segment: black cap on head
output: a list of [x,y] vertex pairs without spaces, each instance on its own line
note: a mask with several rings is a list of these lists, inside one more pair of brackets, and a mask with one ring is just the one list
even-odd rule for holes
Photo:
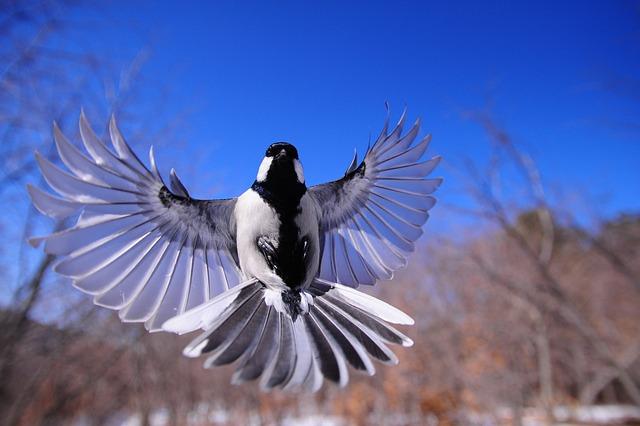
[[298,153],[296,148],[292,145],[288,143],[284,142],[278,142],[270,145],[267,149],[265,155],[267,157],[273,157],[277,156],[282,153],[293,159],[298,159]]

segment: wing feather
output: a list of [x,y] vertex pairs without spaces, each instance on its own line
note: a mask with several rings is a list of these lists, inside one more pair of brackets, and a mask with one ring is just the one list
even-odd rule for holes
[[144,322],[148,329],[158,330],[164,321],[204,302],[240,283],[245,278],[238,267],[232,216],[235,200],[198,200],[191,198],[173,170],[170,176],[171,190],[165,186],[156,166],[152,148],[150,152],[150,169],[145,165],[126,142],[112,117],[108,126],[113,152],[96,136],[82,111],[79,122],[80,133],[86,154],[69,142],[55,123],[52,131],[60,159],[69,172],[63,170],[36,152],[36,158],[46,183],[60,196],[51,195],[31,186],[27,187],[37,210],[52,217],[63,218],[81,213],[74,226],[44,237],[30,239],[35,246],[44,241],[44,251],[62,257],[55,270],[73,279],[75,287],[93,296],[96,304],[119,310],[123,321]]
[[416,240],[423,234],[422,227],[429,216],[428,212],[436,202],[431,195],[443,181],[439,178],[426,178],[440,162],[440,156],[421,161],[431,141],[430,134],[414,144],[420,130],[420,119],[416,121],[406,133],[402,133],[406,117],[406,109],[394,129],[387,135],[388,119],[373,146],[368,150],[362,162],[357,166],[352,162],[343,178],[336,181],[312,187],[310,193],[318,205],[319,219],[323,238],[321,242],[321,264],[318,276],[322,279],[354,287],[363,284],[373,284],[380,279],[391,279],[394,271],[405,266],[407,257],[414,249]]
[[36,209],[42,213],[53,218],[59,219],[63,219],[77,213],[82,206],[78,203],[53,196],[32,185],[28,184],[27,187],[28,192]]
[[88,158],[79,150],[68,141],[59,128],[54,122],[54,140],[61,160],[76,177],[82,180],[100,185],[123,190],[137,190],[135,183],[105,169]]
[[106,169],[110,170],[115,174],[120,175],[134,181],[142,180],[152,182],[154,181],[145,173],[140,173],[128,164],[112,153],[99,139],[95,134],[88,121],[83,111],[81,111],[79,125],[82,142],[90,156],[92,157],[95,163]]
[[[162,254],[147,283],[129,305],[120,311],[120,318],[127,322],[143,322],[148,321],[158,308],[170,283],[171,278],[179,253],[177,249],[178,240],[163,239],[161,243],[162,245]],[[83,280],[93,279],[96,284],[103,281],[99,278],[92,278],[99,274],[93,274]],[[82,282],[76,282],[77,288]]]

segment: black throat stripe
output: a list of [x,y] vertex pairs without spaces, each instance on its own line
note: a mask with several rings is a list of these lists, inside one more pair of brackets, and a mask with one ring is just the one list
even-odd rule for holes
[[266,203],[274,209],[280,222],[277,248],[275,253],[271,253],[270,262],[274,265],[274,270],[283,280],[287,286],[295,289],[302,285],[306,274],[306,253],[308,246],[296,223],[295,219],[301,212],[300,201],[307,189],[304,183],[298,182],[292,163],[290,167],[283,167],[273,168],[268,172],[267,177],[263,182],[254,181],[252,187]]

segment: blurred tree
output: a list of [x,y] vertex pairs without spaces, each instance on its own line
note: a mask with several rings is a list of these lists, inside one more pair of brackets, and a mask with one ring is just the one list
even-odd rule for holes
[[[576,397],[581,393],[569,390],[582,387],[582,401],[592,403],[604,386],[595,385],[615,381],[625,395],[625,400],[640,404],[640,378],[634,364],[638,355],[637,337],[640,332],[633,313],[640,305],[640,288],[637,281],[639,261],[634,228],[639,216],[625,216],[612,221],[604,221],[592,229],[579,226],[574,212],[559,205],[552,207],[533,159],[518,149],[507,132],[498,127],[489,115],[479,114],[474,116],[485,128],[494,143],[493,157],[487,170],[478,170],[478,165],[470,161],[462,174],[466,176],[473,210],[465,209],[487,226],[488,232],[458,247],[460,264],[455,276],[447,275],[445,281],[454,283],[473,295],[472,301],[480,299],[483,304],[470,307],[465,313],[482,329],[477,331],[498,350],[501,358],[530,346],[533,359],[526,351],[512,359],[516,364],[504,364],[503,369],[510,373],[522,372],[521,389],[530,391],[532,384],[539,388],[537,401],[546,410],[547,423],[553,423],[553,406],[558,399],[558,386],[562,395]],[[526,378],[533,369],[524,363],[530,359],[534,362],[538,375]],[[526,391],[520,398],[520,405],[531,400],[532,395]],[[568,358],[580,353],[581,367]],[[500,336],[502,321],[508,321],[508,329]],[[506,383],[503,370],[499,383]],[[615,239],[613,230],[621,230]],[[503,338],[518,339],[507,343]],[[505,401],[505,395],[495,400]],[[496,320],[486,321],[497,314]]]
[[[0,191],[5,207],[0,214],[0,225],[3,229],[1,261],[3,284],[0,289],[0,322],[0,424],[32,424],[44,421],[54,423],[87,402],[87,393],[95,392],[96,386],[106,384],[114,388],[113,395],[126,395],[118,390],[130,385],[128,375],[109,374],[125,351],[124,347],[138,338],[141,330],[115,331],[107,324],[114,319],[110,314],[98,312],[66,282],[48,274],[53,258],[27,248],[25,238],[34,232],[50,232],[56,225],[40,218],[31,206],[24,187],[26,182],[41,182],[33,154],[36,149],[48,156],[52,153],[51,121],[55,120],[63,129],[69,129],[77,120],[80,105],[88,105],[88,116],[99,116],[105,124],[108,114],[115,113],[138,127],[132,130],[141,143],[153,138],[156,145],[171,137],[175,121],[161,121],[163,103],[138,88],[143,85],[140,70],[147,55],[143,49],[129,64],[113,58],[99,56],[82,43],[101,22],[75,22],[71,16],[80,8],[92,6],[71,0],[5,0],[0,3],[0,134]],[[103,408],[96,407],[91,415],[112,415],[118,406],[103,404]],[[33,319],[40,317],[52,321],[62,328],[38,325]],[[161,98],[166,93],[158,86],[154,92]],[[126,407],[130,402],[116,399],[109,399]],[[149,124],[151,118],[157,119],[154,125]],[[92,401],[101,401],[102,394]],[[119,77],[115,86],[110,82]],[[138,113],[147,119],[137,119]]]

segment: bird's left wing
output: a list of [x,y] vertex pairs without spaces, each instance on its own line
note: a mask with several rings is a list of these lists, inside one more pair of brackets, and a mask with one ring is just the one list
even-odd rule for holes
[[414,243],[423,232],[422,227],[428,217],[428,212],[435,203],[435,198],[431,195],[443,181],[439,178],[426,178],[440,161],[440,156],[421,161],[431,139],[430,134],[414,145],[420,126],[419,120],[403,135],[404,113],[395,128],[387,134],[388,121],[373,146],[368,149],[363,161],[358,166],[356,154],[342,179],[311,187],[309,193],[317,201],[320,218],[321,246],[321,264],[318,276],[322,279],[354,287],[360,284],[373,284],[379,279],[391,279],[394,271],[406,265],[406,257],[414,248]]
[[238,266],[233,219],[234,200],[196,200],[191,197],[172,169],[169,189],[164,183],[156,167],[152,149],[150,153],[151,171],[142,163],[124,140],[112,118],[109,129],[114,152],[108,148],[94,135],[83,113],[80,119],[80,132],[87,156],[70,143],[54,124],[54,136],[59,156],[71,173],[65,172],[37,153],[36,157],[45,180],[61,197],[56,197],[32,186],[28,187],[34,206],[44,214],[61,219],[80,213],[75,225],[47,236],[33,238],[29,241],[35,246],[43,242],[46,253],[63,257],[54,269],[61,274],[72,278],[75,287],[93,296],[95,304],[119,311],[120,319],[129,322],[144,322],[148,330],[159,330],[164,321],[200,304],[238,284],[244,278]]

